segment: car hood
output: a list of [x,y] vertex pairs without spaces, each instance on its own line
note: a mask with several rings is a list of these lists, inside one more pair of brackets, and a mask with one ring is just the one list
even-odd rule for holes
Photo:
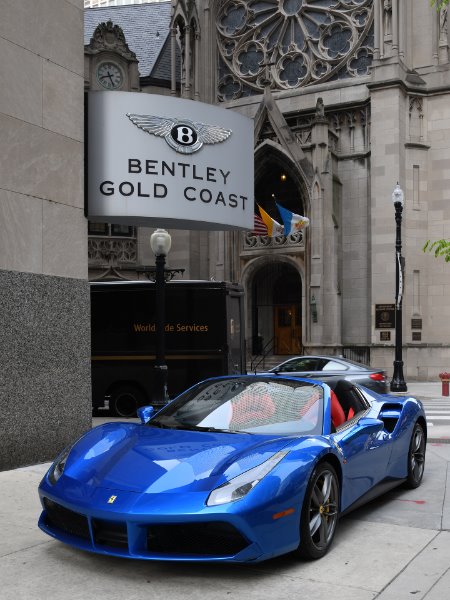
[[62,478],[69,487],[73,484],[83,484],[93,489],[100,488],[148,493],[180,492],[185,491],[207,491],[264,461],[291,442],[292,438],[284,436],[280,437],[239,433],[204,432],[164,429],[141,425],[121,423],[113,424],[109,423],[91,430],[71,449]]

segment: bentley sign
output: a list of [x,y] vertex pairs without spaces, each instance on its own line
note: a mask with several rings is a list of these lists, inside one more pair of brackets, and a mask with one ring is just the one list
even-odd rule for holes
[[253,229],[253,121],[235,112],[199,102],[143,93],[113,92],[90,92],[89,97],[88,128],[88,218],[92,221],[186,229]]

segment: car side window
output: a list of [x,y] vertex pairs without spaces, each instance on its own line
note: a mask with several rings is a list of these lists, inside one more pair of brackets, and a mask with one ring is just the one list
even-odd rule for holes
[[281,366],[279,369],[280,372],[286,372],[307,371],[311,371],[316,370],[316,363],[317,363],[316,359],[304,358],[302,359],[295,359],[288,362]]
[[344,412],[347,421],[356,417],[368,409],[370,405],[364,396],[360,394],[359,390],[354,386],[343,380],[342,382],[338,383],[335,389],[335,393]]
[[359,408],[360,411],[364,411],[370,408],[371,404],[359,388],[354,387],[353,390],[355,400],[358,404]]
[[325,371],[343,371],[348,370],[348,367],[345,365],[336,361],[330,360],[323,365],[322,370]]

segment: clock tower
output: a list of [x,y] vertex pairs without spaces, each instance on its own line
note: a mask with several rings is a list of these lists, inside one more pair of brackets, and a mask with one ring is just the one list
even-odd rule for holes
[[[109,20],[99,24],[95,29],[89,43],[84,46],[84,55],[85,91],[118,91],[135,92],[140,91],[138,60],[135,53],[129,48],[122,28],[118,25]],[[136,278],[135,269],[137,262],[137,228],[133,226],[121,225],[109,223],[99,223],[89,222],[88,229],[88,243],[89,277],[93,278],[109,276],[114,279],[125,279],[116,269],[127,271],[131,277]]]
[[140,91],[139,81],[138,61],[134,52],[129,49],[122,28],[111,21],[107,21],[99,24],[95,30],[89,44],[85,46],[85,89],[93,91]]

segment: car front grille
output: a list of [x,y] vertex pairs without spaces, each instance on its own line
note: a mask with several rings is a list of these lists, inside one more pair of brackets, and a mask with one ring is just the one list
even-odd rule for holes
[[130,555],[129,545],[133,547],[134,552],[143,557],[150,554],[159,554],[183,556],[206,556],[229,557],[234,556],[250,545],[248,541],[232,524],[216,521],[187,523],[141,524],[138,529],[142,527],[146,529],[147,534],[141,538],[140,534],[129,543],[127,523],[86,517],[44,497],[43,502],[45,510],[43,518],[45,525],[56,534],[61,533],[89,542],[93,547],[102,548],[106,551],[116,551],[122,555]]
[[233,556],[249,545],[246,539],[230,524],[223,522],[200,522],[187,524],[161,524],[148,526],[147,533],[147,551],[152,552],[166,554],[191,555]]
[[54,528],[72,536],[88,540],[90,540],[90,534],[88,521],[86,517],[78,513],[72,511],[44,497],[44,505],[46,512],[46,522],[49,527],[53,529]]
[[124,548],[128,549],[128,542],[127,527],[126,523],[112,522],[94,519],[92,521],[92,526],[95,544],[117,548]]

